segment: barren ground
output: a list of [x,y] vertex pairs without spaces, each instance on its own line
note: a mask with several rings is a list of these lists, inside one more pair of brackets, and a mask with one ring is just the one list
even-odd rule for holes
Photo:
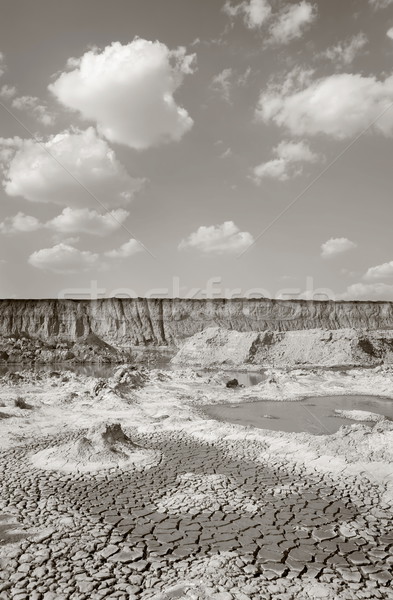
[[279,401],[317,395],[361,393],[393,397],[392,369],[387,367],[342,373],[330,371],[270,371],[267,380],[251,388],[227,390],[220,375],[197,376],[191,369],[172,372],[134,370],[121,367],[109,381],[69,373],[4,375],[0,381],[0,555],[2,566],[1,599],[48,600],[105,598],[167,600],[180,599],[246,600],[251,599],[334,599],[393,598],[392,583],[393,547],[392,515],[393,499],[393,424],[388,421],[377,422],[372,428],[352,421],[334,435],[287,434],[216,422],[204,415],[203,408],[207,404],[268,399]]

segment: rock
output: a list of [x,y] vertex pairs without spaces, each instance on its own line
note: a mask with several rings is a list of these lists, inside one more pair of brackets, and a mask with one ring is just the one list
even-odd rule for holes
[[229,388],[235,388],[239,387],[239,383],[237,379],[235,378],[230,380],[226,383],[226,387]]

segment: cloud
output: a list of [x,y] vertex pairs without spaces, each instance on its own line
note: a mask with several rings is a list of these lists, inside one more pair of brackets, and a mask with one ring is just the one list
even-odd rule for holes
[[16,87],[5,84],[1,87],[0,92],[0,97],[5,99],[8,100],[15,96],[17,92]]
[[42,227],[42,225],[39,220],[35,217],[26,215],[22,212],[18,212],[15,216],[7,217],[0,225],[0,232],[7,234],[12,234],[20,232],[26,233],[36,231]]
[[245,25],[250,29],[255,29],[260,28],[270,18],[272,10],[270,4],[267,0],[247,0],[237,5],[233,6],[230,1],[226,2],[223,8],[224,12],[230,17],[233,18],[239,15],[242,15]]
[[68,207],[63,210],[61,214],[46,223],[46,227],[60,233],[70,234],[71,233],[84,233],[102,236],[112,233],[120,228],[130,213],[126,210],[122,209],[116,209],[104,214],[99,214],[97,211],[86,208],[77,209]]
[[393,27],[391,27],[387,32],[386,34],[389,38],[393,40]]
[[341,299],[346,300],[366,300],[375,301],[382,300],[393,301],[393,285],[382,283],[378,283],[366,284],[361,282],[350,285],[347,289],[341,296]]
[[388,110],[393,101],[393,74],[382,81],[373,76],[366,77],[359,74],[340,73],[312,81],[310,71],[296,71],[288,74],[282,82],[270,84],[265,92],[261,92],[255,116],[265,122],[273,122],[288,129],[295,135],[317,135],[322,133],[337,139],[343,139],[355,136],[371,125],[373,131],[389,136],[393,135],[393,110]]
[[348,251],[357,247],[357,244],[353,242],[346,238],[332,238],[327,241],[321,245],[321,254],[322,258],[331,258]]
[[330,47],[320,55],[337,64],[338,63],[342,65],[347,66],[351,64],[368,42],[368,38],[364,33],[360,32],[354,36],[333,46]]
[[142,245],[135,239],[131,238],[131,239],[123,244],[117,249],[105,252],[105,256],[112,258],[126,258],[131,256],[139,252],[143,251]]
[[97,49],[88,51],[80,59],[71,59],[68,63],[69,71],[63,72],[49,88],[63,105],[79,112],[83,118],[96,123],[100,133],[112,142],[120,143],[136,149],[143,149],[172,141],[178,141],[191,129],[193,122],[187,111],[176,103],[173,95],[183,82],[184,76],[194,72],[193,65],[195,55],[187,55],[184,47],[172,51],[164,44],[137,38],[130,43],[123,46],[120,42],[115,42],[101,51]]
[[39,100],[39,98],[32,96],[21,96],[13,99],[12,103],[12,107],[17,109],[23,111],[27,112],[31,114],[42,124],[46,126],[50,126],[54,124],[56,119],[54,114],[50,112],[47,106]]
[[101,236],[109,235],[120,228],[130,213],[123,209],[116,209],[102,215],[96,211],[85,208],[78,209],[67,207],[57,216],[45,223],[40,222],[36,217],[27,215],[21,212],[14,216],[6,218],[0,225],[0,232],[8,234],[25,233],[36,231],[40,229],[48,229],[60,234],[84,233]]
[[254,241],[253,236],[248,232],[240,232],[239,228],[235,225],[233,221],[225,221],[222,225],[212,226],[200,226],[197,231],[192,233],[188,238],[181,241],[178,247],[179,250],[188,249],[195,249],[201,251],[202,253],[231,254],[240,252],[248,248]]
[[214,76],[210,85],[211,89],[218,93],[226,102],[230,103],[231,79],[233,72],[231,68],[226,68],[218,74]]
[[365,280],[373,280],[378,279],[393,278],[393,261],[385,263],[369,268],[364,277]]
[[287,44],[293,40],[300,38],[308,27],[317,18],[317,7],[303,0],[303,1],[297,4],[289,4],[277,15],[277,19],[272,24],[269,29],[271,37],[270,42],[280,44]]
[[253,169],[253,176],[256,183],[260,183],[263,178],[271,178],[283,181],[287,180],[292,177],[300,175],[303,171],[302,163],[317,163],[321,158],[318,154],[314,153],[306,143],[302,141],[297,142],[289,141],[281,141],[272,151],[277,157],[267,162],[262,163]]
[[375,10],[379,10],[384,9],[388,7],[393,4],[393,0],[369,0],[369,3],[371,7]]
[[102,254],[92,252],[88,250],[82,251],[71,245],[71,239],[67,242],[61,242],[50,248],[42,249],[32,253],[28,259],[28,263],[35,268],[60,274],[69,274],[87,271],[91,269],[106,269],[111,264],[105,259],[120,259],[127,258],[139,252],[143,251],[141,244],[136,239],[131,239],[117,249],[105,252]]
[[4,176],[3,183],[6,193],[11,196],[22,196],[29,201],[51,203],[67,206],[91,205],[94,201],[91,194],[105,206],[121,206],[129,203],[134,193],[141,188],[144,180],[132,178],[117,159],[114,152],[108,145],[106,141],[99,138],[91,126],[86,131],[72,130],[51,136],[44,142],[40,143],[33,139],[8,139],[0,138],[0,155],[3,159],[3,168]]
[[81,251],[68,244],[60,243],[53,247],[39,250],[31,254],[28,260],[29,264],[34,267],[42,270],[49,271],[60,274],[69,274],[88,270],[99,266],[99,254],[88,251]]
[[5,57],[4,55],[1,51],[0,53],[0,77],[6,72],[7,66],[6,68]]

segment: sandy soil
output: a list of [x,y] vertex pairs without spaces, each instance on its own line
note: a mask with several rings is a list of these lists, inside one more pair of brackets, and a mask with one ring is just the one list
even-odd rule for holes
[[207,404],[259,400],[293,400],[309,396],[358,393],[393,397],[392,368],[386,367],[345,372],[316,370],[270,371],[266,380],[251,388],[225,389],[225,374],[198,376],[192,369],[166,372],[121,367],[109,381],[69,373],[8,375],[0,378],[0,553],[2,569],[0,599],[11,598],[41,600],[109,598],[169,600],[173,598],[226,600],[269,599],[335,599],[392,598],[393,535],[391,525],[393,502],[393,424],[388,421],[376,422],[372,428],[352,421],[333,435],[287,434],[222,423],[207,418],[202,410]]

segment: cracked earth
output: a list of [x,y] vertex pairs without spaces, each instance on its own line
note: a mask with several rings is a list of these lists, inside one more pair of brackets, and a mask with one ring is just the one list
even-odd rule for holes
[[[167,600],[175,599],[218,600],[338,598],[342,599],[393,598],[392,583],[393,551],[391,465],[381,461],[346,461],[341,439],[340,454],[319,463],[327,436],[271,433],[212,421],[202,414],[204,403],[247,400],[248,391],[229,392],[215,381],[195,377],[191,372],[138,374],[124,370],[108,382],[72,375],[62,376],[21,374],[21,378],[3,377],[1,384],[2,417],[0,427],[3,448],[0,455],[0,553],[2,568],[0,599],[52,600],[103,598]],[[80,440],[88,438],[92,423],[120,422],[123,431],[141,453],[145,451],[156,458],[143,465],[118,458],[119,451],[112,442],[105,456],[113,464],[79,464],[37,459],[60,448],[79,448]],[[344,438],[363,434],[372,441],[374,429],[355,424]],[[393,435],[391,424],[375,424],[375,435]],[[391,372],[371,381],[370,385],[390,386]],[[14,408],[13,401],[23,393],[31,409]],[[266,394],[266,383],[252,389],[254,394]],[[307,391],[318,392],[312,373]],[[359,385],[360,375],[356,375],[353,385]],[[339,373],[332,375],[340,386]],[[370,371],[363,377],[373,380]]]

